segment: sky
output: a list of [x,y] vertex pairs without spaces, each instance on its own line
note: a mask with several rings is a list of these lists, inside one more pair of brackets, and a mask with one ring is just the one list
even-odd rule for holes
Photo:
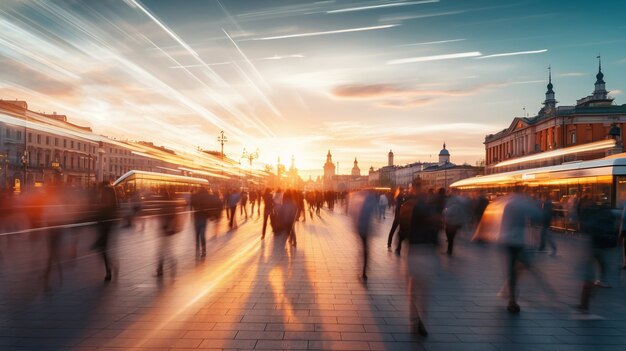
[[445,141],[453,163],[474,163],[484,158],[484,136],[508,127],[515,116],[536,115],[545,96],[549,65],[559,105],[569,105],[592,92],[600,54],[607,87],[616,104],[626,104],[626,1],[529,0],[521,1],[477,0],[256,1],[240,0],[165,1],[149,0],[50,1],[4,0],[0,12],[0,98],[26,100],[33,111],[65,113],[71,122],[91,126],[96,133],[132,140],[146,140],[178,150],[219,150],[218,135],[222,129],[228,139],[224,153],[237,160],[245,150],[258,150],[259,158],[253,161],[254,169],[276,164],[278,156],[288,167],[293,156],[302,176],[320,175],[329,149],[341,175],[349,173],[356,156],[362,173],[386,165],[389,149],[394,151],[396,164],[435,160]]

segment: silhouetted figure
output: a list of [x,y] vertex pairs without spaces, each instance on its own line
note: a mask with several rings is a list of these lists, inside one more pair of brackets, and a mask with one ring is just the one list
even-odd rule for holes
[[172,242],[175,235],[182,230],[182,221],[178,213],[178,204],[176,199],[172,190],[168,189],[165,194],[165,198],[160,219],[161,223],[161,237],[159,242],[158,255],[158,261],[156,275],[158,277],[162,277],[164,273],[164,266],[166,261],[170,261],[170,266],[172,275],[176,275],[176,260],[172,253]]
[[269,218],[271,221],[271,217],[274,211],[274,202],[272,193],[270,188],[266,188],[264,194],[263,193],[264,209],[263,222],[262,231],[262,235],[261,239],[264,239],[266,232],[267,224]]
[[294,192],[291,190],[287,190],[284,194],[282,204],[278,212],[278,220],[280,224],[280,229],[279,230],[281,234],[285,234],[288,242],[290,244],[293,246],[297,245],[296,235],[294,226],[298,210],[295,201],[294,196]]
[[248,199],[248,193],[244,190],[242,190],[240,194],[240,215],[243,215],[245,212],[245,219],[247,219],[248,215],[247,207]]
[[117,196],[114,188],[106,182],[103,182],[100,189],[99,194],[98,216],[97,229],[97,237],[96,241],[92,246],[93,249],[99,252],[103,260],[105,267],[105,281],[110,281],[112,278],[112,272],[113,268],[111,262],[108,251],[111,231],[113,227],[117,212]]
[[[583,287],[581,295],[581,302],[578,307],[584,311],[588,311],[594,286],[605,288],[612,287],[607,283],[606,276],[607,269],[606,254],[606,249],[617,246],[617,238],[615,226],[615,219],[609,208],[603,207],[593,202],[588,192],[585,192],[578,202],[578,217],[580,220],[580,226],[581,232],[589,236],[589,244],[584,263],[584,268]],[[594,270],[594,262],[598,263],[600,272],[599,279],[597,279]]]
[[251,217],[253,216],[258,195],[258,194],[257,190],[251,190],[249,193],[249,198],[251,206],[251,214],[250,212]]
[[237,223],[235,219],[236,215],[236,208],[240,201],[240,195],[237,191],[232,191],[229,196],[228,203],[229,212],[230,216],[229,227],[231,229],[237,228]]
[[48,255],[47,264],[44,273],[44,290],[50,291],[50,277],[55,266],[59,276],[59,281],[62,281],[63,273],[61,262],[61,248],[63,228],[57,227],[65,223],[65,205],[61,194],[56,187],[48,188],[46,195],[47,204],[43,210],[42,219],[43,219],[42,225],[49,228],[46,232]]
[[[388,250],[391,250],[391,246],[395,230],[398,228],[400,219],[400,211],[402,204],[406,201],[407,195],[402,188],[399,188],[398,193],[395,199],[394,219],[392,225],[391,229],[388,236],[387,247]],[[396,251],[399,255],[402,242],[402,238],[399,232],[398,239],[398,245]]]
[[557,248],[554,240],[549,233],[549,229],[551,224],[553,213],[553,204],[549,196],[550,195],[545,194],[543,200],[541,203],[541,211],[540,234],[540,241],[538,249],[540,251],[544,251],[546,248],[546,242],[550,246],[552,250],[551,255],[556,255]]
[[436,254],[438,243],[438,235],[440,228],[440,217],[437,212],[436,199],[432,196],[428,196],[421,191],[421,179],[414,179],[412,190],[416,195],[405,202],[401,207],[400,231],[406,234],[409,242],[408,261],[409,284],[411,333],[423,336],[428,334],[423,321],[425,317],[429,287],[428,274],[436,275],[438,271],[438,258]]
[[209,216],[209,212],[211,205],[211,199],[207,189],[202,187],[195,193],[191,196],[191,206],[194,212],[193,212],[195,236],[195,246],[196,256],[205,257],[206,255],[206,229]]

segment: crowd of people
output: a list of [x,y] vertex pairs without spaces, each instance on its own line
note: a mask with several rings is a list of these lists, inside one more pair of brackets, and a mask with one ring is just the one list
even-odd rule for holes
[[[364,190],[348,194],[329,191],[299,191],[291,189],[215,189],[199,187],[185,197],[170,188],[158,190],[159,200],[150,215],[158,219],[160,235],[155,276],[161,278],[168,267],[175,275],[177,259],[172,251],[172,239],[183,230],[183,215],[191,212],[196,256],[201,261],[207,254],[206,231],[211,226],[217,236],[217,223],[225,212],[230,233],[238,228],[238,218],[245,220],[256,215],[263,222],[259,229],[260,240],[264,240],[269,230],[288,245],[297,247],[296,222],[321,217],[321,209],[325,206],[332,212],[337,203],[353,218],[355,232],[362,243],[363,253],[359,276],[365,284],[368,280],[368,265],[371,236],[386,223],[387,212],[393,215],[387,238],[387,250],[407,257],[408,286],[412,331],[418,335],[427,336],[424,314],[428,307],[426,299],[431,278],[425,272],[437,272],[441,242],[445,239],[445,255],[454,256],[455,239],[460,232],[471,233],[474,240],[481,243],[495,241],[503,248],[507,277],[500,294],[508,298],[507,310],[514,315],[522,311],[517,298],[520,273],[524,270],[533,275],[551,298],[555,296],[554,290],[538,268],[534,267],[532,251],[557,255],[557,246],[550,230],[555,206],[547,194],[532,194],[520,187],[512,193],[490,202],[482,193],[467,194],[455,189],[425,189],[417,178],[409,188]],[[60,250],[64,227],[79,225],[94,226],[96,235],[91,247],[103,261],[105,282],[114,280],[119,271],[119,265],[110,256],[110,237],[115,228],[139,226],[145,207],[145,194],[122,194],[110,184],[102,183],[99,187],[80,192],[53,187],[22,197],[23,207],[33,230],[45,232],[48,251],[47,262],[43,275],[45,288],[49,289],[51,277],[55,271],[62,277]],[[589,238],[586,253],[580,260],[580,274],[582,285],[578,309],[588,312],[594,289],[610,287],[606,280],[607,265],[606,250],[617,245],[617,232],[623,238],[625,230],[626,210],[619,216],[595,202],[587,190],[575,199],[572,211],[579,222],[579,231]],[[11,209],[4,202],[2,226],[5,231],[15,230],[7,219]],[[626,269],[626,240],[624,244],[624,269]]]

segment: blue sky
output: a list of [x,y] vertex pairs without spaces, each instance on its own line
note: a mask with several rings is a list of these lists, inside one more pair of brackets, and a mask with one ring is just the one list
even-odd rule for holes
[[6,99],[27,99],[33,109],[63,112],[75,121],[90,125],[99,133],[133,139],[146,139],[178,149],[218,149],[217,136],[222,128],[231,138],[225,150],[236,159],[244,149],[259,149],[260,157],[255,167],[296,156],[296,165],[308,174],[319,174],[329,148],[340,165],[340,172],[347,173],[355,156],[363,169],[385,165],[387,151],[393,148],[398,164],[434,159],[445,140],[455,163],[474,162],[484,157],[483,137],[508,126],[513,117],[538,111],[544,98],[548,64],[552,66],[554,88],[559,105],[569,105],[592,91],[600,52],[606,84],[617,104],[626,104],[626,32],[626,1],[470,1],[436,0],[302,1],[75,1],[61,2],[8,0],[0,13],[0,96]]

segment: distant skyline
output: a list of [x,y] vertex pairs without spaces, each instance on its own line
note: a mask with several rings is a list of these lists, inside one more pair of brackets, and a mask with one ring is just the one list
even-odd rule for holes
[[625,104],[626,71],[626,1],[577,1],[535,0],[515,1],[473,0],[261,1],[244,0],[170,1],[85,1],[5,0],[0,15],[0,98],[26,100],[32,110],[63,113],[76,123],[91,126],[95,132],[115,137],[150,141],[170,148],[219,150],[218,131],[224,130],[230,141],[224,146],[229,157],[238,158],[244,150],[260,149],[256,169],[280,159],[288,167],[293,154],[304,178],[320,174],[329,148],[342,174],[348,174],[356,156],[363,175],[369,168],[386,166],[388,150],[394,150],[396,164],[434,160],[445,141],[454,163],[473,163],[484,158],[483,136],[505,129],[515,116],[536,115],[544,98],[550,65],[558,105],[569,105],[592,92],[600,54],[606,83],[617,104]]

